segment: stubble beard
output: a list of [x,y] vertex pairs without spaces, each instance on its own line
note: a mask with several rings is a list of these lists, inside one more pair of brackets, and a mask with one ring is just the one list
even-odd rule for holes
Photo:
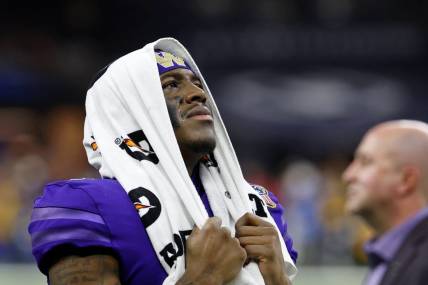
[[208,139],[203,139],[193,140],[193,141],[189,143],[188,148],[192,150],[194,153],[198,153],[202,155],[208,154],[214,151],[215,147],[216,147],[216,143],[215,139],[210,139],[212,138]]

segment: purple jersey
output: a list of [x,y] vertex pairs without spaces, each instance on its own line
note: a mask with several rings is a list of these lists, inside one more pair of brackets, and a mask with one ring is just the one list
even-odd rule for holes
[[[120,265],[120,275],[121,283],[129,285],[152,284],[161,284],[167,275],[156,255],[146,231],[132,202],[118,181],[110,179],[83,179],[53,182],[47,185],[43,195],[35,201],[29,232],[32,238],[33,254],[36,259],[39,268],[46,276],[51,265],[52,253],[59,247],[71,248],[70,254],[87,249],[105,249],[116,257]],[[286,234],[286,226],[282,221],[283,208],[272,194],[268,195],[277,206],[269,208],[270,212],[284,237],[289,253],[295,262],[297,254],[292,247],[292,241]],[[213,216],[206,194],[201,185],[194,180],[198,192],[210,216]]]

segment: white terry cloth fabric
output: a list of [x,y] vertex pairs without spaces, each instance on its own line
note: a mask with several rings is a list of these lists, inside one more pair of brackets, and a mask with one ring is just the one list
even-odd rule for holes
[[[244,179],[235,153],[214,101],[207,85],[194,61],[188,52],[177,40],[170,38],[162,38],[122,57],[111,64],[104,73],[87,92],[84,143],[90,163],[97,168],[103,177],[115,177],[128,193],[139,187],[146,189],[157,197],[161,210],[159,215],[146,228],[148,235],[162,265],[169,275],[163,284],[175,284],[185,270],[184,254],[180,254],[180,245],[174,242],[174,236],[185,230],[191,230],[195,224],[200,229],[208,218],[206,210],[189,176],[177,143],[167,110],[158,72],[154,49],[160,49],[182,57],[201,80],[213,114],[215,132],[217,143],[214,154],[218,167],[200,163],[200,176],[214,214],[222,219],[222,226],[228,227],[234,235],[234,224],[245,212],[253,212],[252,202],[248,198],[249,193],[259,195]],[[230,284],[265,284],[256,263],[250,262]],[[282,239],[281,246],[287,272],[290,279],[296,275],[297,270]],[[151,154],[151,146],[158,159],[154,162],[146,159],[140,160],[134,158],[120,146],[126,145],[132,151]],[[175,249],[174,264],[169,263],[160,253],[171,241]],[[146,138],[143,142],[130,141],[129,134],[142,129]],[[139,210],[140,217],[144,218],[150,211],[150,207]],[[277,228],[265,205],[268,221]]]

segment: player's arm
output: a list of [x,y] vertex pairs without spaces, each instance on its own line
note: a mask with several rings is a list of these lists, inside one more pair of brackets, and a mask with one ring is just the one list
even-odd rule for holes
[[293,249],[293,241],[291,236],[287,229],[288,227],[287,223],[286,216],[284,216],[284,209],[282,205],[280,204],[278,199],[272,192],[268,192],[269,196],[269,197],[274,204],[275,202],[275,207],[271,208],[272,207],[267,207],[278,228],[283,238],[288,251],[291,258],[295,264],[296,264],[298,257],[298,253],[294,247]]
[[98,284],[109,285],[120,285],[119,272],[119,266],[117,260],[113,257],[109,255],[92,255],[84,257],[74,256],[68,256],[63,258],[51,267],[49,271],[49,279],[51,285],[67,285],[71,284],[76,285],[94,285]]
[[77,181],[60,181],[47,185],[42,196],[35,201],[29,229],[32,241],[33,253],[40,271],[48,277],[51,285],[91,285],[102,284],[115,285],[119,284],[119,267],[111,239],[111,233],[96,204],[83,188],[92,186],[88,183]]

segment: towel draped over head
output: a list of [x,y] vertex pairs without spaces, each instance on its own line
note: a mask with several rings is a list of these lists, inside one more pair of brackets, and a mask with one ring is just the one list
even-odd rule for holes
[[[182,157],[169,117],[159,76],[155,50],[160,49],[182,58],[201,81],[213,114],[214,128],[217,144],[212,158],[200,163],[199,173],[214,215],[220,217],[223,225],[229,228],[233,235],[235,222],[245,213],[254,211],[248,194],[259,195],[244,179],[235,153],[210,91],[197,66],[188,52],[177,40],[170,38],[162,38],[118,59],[110,65],[87,92],[84,143],[90,164],[97,168],[102,176],[117,179],[125,190],[136,207],[160,262],[169,275],[163,284],[175,284],[185,270],[183,243],[195,225],[201,228],[208,218],[207,212],[190,178]],[[230,284],[263,284],[263,279],[256,263],[250,262]],[[296,274],[297,270],[281,238],[281,246],[287,272],[291,279]],[[277,227],[273,219],[265,207],[268,215],[265,219]],[[171,57],[165,60],[175,60]]]

